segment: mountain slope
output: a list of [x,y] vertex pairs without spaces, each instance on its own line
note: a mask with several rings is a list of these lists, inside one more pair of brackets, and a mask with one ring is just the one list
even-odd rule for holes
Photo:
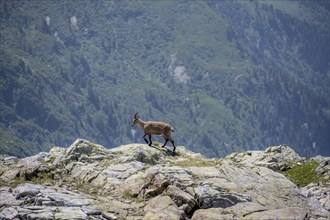
[[68,146],[73,138],[84,137],[110,147],[126,143],[143,141],[141,131],[130,130],[131,116],[138,111],[143,120],[161,120],[170,123],[175,129],[174,140],[180,145],[186,145],[191,149],[209,156],[223,156],[231,152],[246,149],[260,149],[266,146],[287,143],[302,155],[329,154],[329,122],[330,118],[329,103],[329,4],[326,0],[315,3],[285,1],[277,2],[203,1],[199,2],[145,1],[88,1],[78,2],[2,1],[1,6],[1,91],[0,152],[19,156],[30,155],[55,145]]

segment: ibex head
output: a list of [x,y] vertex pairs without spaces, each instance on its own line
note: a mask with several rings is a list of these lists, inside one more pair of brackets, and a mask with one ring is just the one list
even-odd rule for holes
[[138,113],[137,111],[134,115],[132,123],[132,127],[135,125],[138,119]]

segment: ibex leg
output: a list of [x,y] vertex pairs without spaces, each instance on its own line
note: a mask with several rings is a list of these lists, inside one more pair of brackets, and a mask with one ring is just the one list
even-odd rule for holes
[[168,141],[168,139],[164,137],[165,138],[165,142],[163,146],[162,144],[162,147],[165,147]]
[[144,137],[148,134],[144,134],[143,138],[148,145],[148,140]]
[[173,151],[173,153],[176,149],[176,147],[174,143],[174,140],[171,140],[171,142],[174,148]]

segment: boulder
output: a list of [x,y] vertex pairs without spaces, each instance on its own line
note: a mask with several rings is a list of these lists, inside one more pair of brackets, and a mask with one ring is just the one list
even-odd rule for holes
[[162,193],[167,187],[170,183],[168,179],[161,173],[156,170],[152,169],[148,169],[148,170],[144,172],[140,172],[135,175],[133,175],[126,180],[122,183],[121,187],[123,194],[129,196],[134,197],[138,197],[142,199],[145,199],[156,196]]
[[154,197],[162,193],[170,184],[169,180],[163,175],[163,174],[159,173],[155,175],[154,175],[149,184],[148,183],[148,187],[145,191],[142,198],[147,198]]
[[121,191],[123,195],[131,197],[138,197],[140,193],[147,188],[148,188],[151,181],[155,174],[153,173],[138,172],[137,174],[134,174],[125,180],[123,182],[121,185]]
[[138,161],[144,163],[151,164],[155,164],[159,163],[163,161],[166,155],[166,154],[163,150],[153,146],[149,146],[144,144],[130,144],[126,145],[123,145],[119,147],[112,149],[110,149],[110,152],[115,154],[117,156],[115,160],[116,163],[127,163],[133,161]]
[[[112,184],[119,184],[130,176],[136,173],[140,170],[144,168],[144,164],[138,161],[133,162],[120,164],[112,164],[108,166],[101,171],[99,171],[97,176],[90,182],[95,185],[100,186],[107,184],[107,183]],[[79,169],[81,168],[76,168]]]
[[292,149],[286,145],[281,145],[277,146],[268,147],[265,151],[253,151],[233,153],[225,158],[230,159],[236,162],[243,164],[253,164],[259,166],[268,168],[274,170],[284,170],[290,168],[289,162],[304,160],[305,158],[301,157]]
[[236,217],[237,218],[243,218],[253,213],[256,213],[266,211],[267,209],[266,207],[254,202],[245,202],[243,203],[239,203],[233,206],[222,210],[223,213],[229,213]]
[[184,215],[177,205],[173,202],[169,196],[158,196],[148,201],[147,205],[144,208],[145,215],[143,219],[147,220],[148,219],[152,220],[157,219],[169,219],[173,220],[178,219],[176,220],[184,219]]
[[314,183],[310,183],[310,184],[306,186],[301,189],[301,193],[306,197],[309,198],[309,204],[316,209],[322,209],[326,210],[330,212],[330,188],[328,187],[323,187],[319,185]]
[[[41,186],[40,185],[24,183],[19,185],[11,191],[10,187],[5,187],[1,188],[0,195],[1,206],[9,206],[8,208],[4,209],[0,212],[0,219],[12,219],[16,218],[25,219],[87,219],[89,214],[97,217],[101,216],[105,206],[95,198],[79,192],[74,192],[61,188],[48,185]],[[131,210],[133,206],[129,205]],[[119,207],[118,206],[114,206],[115,209]]]
[[199,207],[203,209],[208,208],[215,208],[219,207],[224,208],[229,207],[241,202],[248,202],[252,200],[250,196],[238,193],[232,192],[229,191],[218,187],[213,187],[207,184],[203,185],[195,188],[195,191],[198,203],[199,203]]
[[64,154],[66,150],[66,148],[60,147],[53,147],[49,152],[50,156],[54,158],[58,157],[59,156]]
[[15,178],[19,176],[20,172],[20,169],[16,168],[12,169],[10,169],[6,171],[1,175],[0,179],[7,182],[14,180]]
[[24,202],[16,199],[12,192],[12,190],[8,187],[3,187],[1,188],[0,189],[0,207],[6,206],[4,207],[16,206],[20,205]]
[[81,139],[77,139],[74,143],[70,145],[70,147],[66,149],[65,154],[66,155],[78,156],[76,158],[78,159],[80,155],[84,155],[84,154],[88,155],[92,152],[94,147],[97,147],[97,145],[93,144],[90,142],[86,140]]
[[144,199],[156,196],[160,194],[170,185],[176,186],[182,189],[185,189],[193,184],[193,179],[191,175],[189,170],[180,167],[172,166],[156,165],[144,171],[131,176],[122,182],[121,186],[121,190],[123,194],[134,197],[139,197]]
[[[46,205],[50,204],[56,206],[76,207],[79,207],[91,205],[95,203],[95,201],[87,198],[78,194],[70,192],[71,191],[61,190],[60,192],[48,190],[49,191],[42,193],[49,199],[46,203],[45,201],[40,204],[41,205]],[[43,195],[37,196],[37,200],[38,198]]]
[[61,207],[57,209],[54,216],[55,219],[68,220],[84,220],[88,219],[88,216],[78,207]]
[[0,213],[0,219],[9,220],[11,220],[17,218],[17,219],[19,218],[19,214],[17,210],[15,208],[11,207],[6,207],[8,208],[4,208]]
[[102,215],[102,217],[108,220],[116,220],[117,218],[115,214],[110,212],[103,212]]
[[25,212],[27,214],[22,214],[24,211],[21,209],[19,209],[20,213],[20,217],[21,216],[27,219],[36,220],[40,220],[40,219],[44,220],[48,220],[55,219],[55,214],[56,212],[60,212],[60,208],[51,207],[47,207],[43,208],[40,207],[39,209],[28,209],[30,208],[25,209]]
[[264,207],[257,204],[250,202],[245,203],[239,203],[234,206],[226,208],[220,208],[200,209],[195,212],[192,217],[192,220],[206,220],[210,219],[214,220],[227,219],[305,219],[307,215],[307,210],[302,208],[292,207],[270,210],[268,210]]
[[[70,173],[72,178],[78,178],[84,181],[84,182],[91,183],[99,174],[102,170],[96,165],[98,164],[86,164],[79,162],[70,162],[66,167],[66,168]],[[102,185],[102,183],[98,184],[95,185]]]
[[194,213],[191,219],[194,220],[218,220],[231,219],[235,219],[233,214],[227,214],[223,213],[224,208],[210,208],[208,209],[200,209],[194,212]]
[[190,194],[174,186],[170,185],[163,193],[162,195],[167,196],[169,196],[176,205],[183,210],[184,210],[187,215],[189,215],[194,209],[197,205],[197,202],[195,198]]
[[23,158],[19,161],[19,165],[38,166],[39,166],[44,162],[46,158],[50,156],[50,153],[45,152],[41,152],[36,155],[24,158]]
[[161,164],[153,166],[147,170],[149,171],[147,172],[157,173],[161,173],[170,183],[170,184],[182,189],[184,189],[193,185],[194,185],[194,179],[192,175],[192,172],[187,168],[182,167],[178,166],[164,165]]
[[40,193],[40,190],[44,188],[42,186],[33,184],[25,183],[26,184],[21,184],[16,187],[13,191],[13,195],[14,195],[16,199],[27,196],[35,196]]
[[[244,192],[244,195],[248,195],[253,201],[257,201],[258,203],[271,209],[290,207],[294,204],[298,206],[305,207],[309,205],[306,199],[302,198],[300,191],[297,186],[290,181],[283,175],[270,169],[249,164],[242,165],[242,164],[231,161],[233,160],[224,159],[218,167],[222,173],[227,177],[225,178],[235,183],[236,187],[235,191],[239,193]],[[286,199],[282,199],[284,195]]]
[[318,156],[310,159],[316,161],[320,164],[319,165],[315,170],[316,173],[320,175],[320,174],[324,174],[325,175],[330,176],[330,157],[324,157]]
[[259,212],[255,212],[244,217],[247,219],[258,219],[262,220],[275,219],[305,219],[307,215],[307,210],[303,208],[293,207],[289,207],[287,208],[283,208],[274,210],[270,210]]
[[109,152],[108,149],[107,149],[100,145],[96,144],[93,143],[83,139],[78,139],[72,144],[62,153],[61,149],[56,148],[54,151],[59,154],[58,155],[53,164],[56,165],[67,164],[71,161],[77,161],[84,160],[80,158],[82,157],[86,160],[90,155],[94,155],[96,154],[101,155],[105,155]]
[[15,156],[4,155],[0,155],[0,159],[1,163],[0,164],[3,164],[7,166],[10,165],[17,163],[19,160],[20,159]]
[[308,219],[310,219],[315,220],[313,219],[322,220],[329,220],[330,218],[330,212],[324,209],[312,209],[314,210],[309,210],[309,212],[307,218]]

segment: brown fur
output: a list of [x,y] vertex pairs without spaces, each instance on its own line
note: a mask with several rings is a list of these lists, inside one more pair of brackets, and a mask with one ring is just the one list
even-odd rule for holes
[[[171,136],[171,133],[173,130],[172,126],[168,124],[163,122],[159,122],[151,121],[146,122],[138,118],[137,113],[135,113],[133,119],[132,126],[135,126],[133,125],[138,124],[142,129],[144,133],[144,135],[143,137],[146,142],[150,147],[152,143],[151,139],[151,135],[156,135],[163,136],[165,140],[165,142],[163,146],[161,147],[164,147],[169,140],[172,144],[174,148],[174,152],[176,148],[174,141]],[[149,141],[145,138],[148,134],[149,140]]]

